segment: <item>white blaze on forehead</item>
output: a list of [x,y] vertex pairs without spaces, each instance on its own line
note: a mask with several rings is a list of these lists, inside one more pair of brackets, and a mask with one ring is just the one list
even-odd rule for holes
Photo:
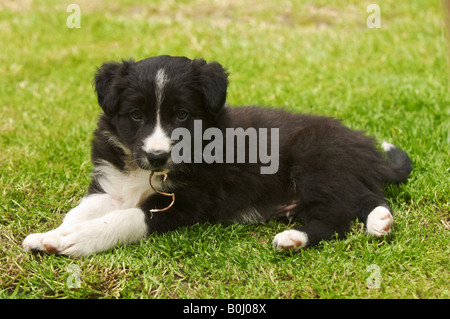
[[164,97],[164,90],[166,85],[169,81],[169,80],[164,70],[165,69],[159,69],[156,74],[155,79],[155,87],[156,105],[157,111],[158,113],[163,99]]
[[164,98],[164,91],[169,79],[165,73],[164,69],[159,69],[156,74],[154,82],[155,84],[156,108],[156,123],[155,128],[151,134],[144,140],[143,145],[143,150],[148,153],[169,152],[171,148],[171,140],[170,138],[163,129],[161,124],[160,111],[161,105]]

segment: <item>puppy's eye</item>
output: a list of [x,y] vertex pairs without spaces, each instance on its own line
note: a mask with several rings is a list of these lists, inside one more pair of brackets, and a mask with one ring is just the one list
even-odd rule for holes
[[186,120],[189,115],[189,112],[183,109],[181,109],[176,112],[177,119],[181,121]]
[[143,115],[141,111],[139,110],[132,110],[134,111],[130,112],[130,115],[132,119],[138,121],[143,120]]

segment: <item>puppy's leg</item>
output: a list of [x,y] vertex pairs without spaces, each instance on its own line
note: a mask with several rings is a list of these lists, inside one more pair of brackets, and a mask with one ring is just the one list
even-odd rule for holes
[[87,255],[98,252],[104,251],[119,245],[136,242],[147,236],[147,225],[145,221],[145,213],[139,208],[131,208],[129,209],[113,211],[103,216],[68,226],[61,227],[51,232],[45,234],[42,243],[45,248],[52,247],[52,252],[73,257],[78,257]]
[[322,239],[328,239],[334,235],[337,230],[337,228],[330,224],[326,222],[318,220],[312,220],[304,226],[295,229],[287,230],[276,235],[273,241],[273,246],[277,251],[285,250],[289,250],[298,251],[299,249],[318,244]]
[[303,226],[290,230],[285,231],[275,236],[273,245],[276,250],[290,250],[297,251],[302,248],[316,245],[322,240],[327,240],[332,238],[336,234],[340,237],[350,230],[351,221],[357,217],[358,207],[358,202],[356,198],[352,200],[350,196],[336,196],[334,199],[330,196],[323,199],[318,199],[313,203],[306,203],[300,199],[298,206],[298,214],[296,218],[305,223]]
[[[393,219],[390,209],[381,196],[371,195],[362,200],[358,201],[360,205],[333,205],[321,210],[310,208],[300,208],[310,217],[305,226],[290,230],[285,231],[276,235],[272,244],[276,250],[290,250],[297,251],[302,248],[318,244],[321,240],[325,240],[329,239],[336,234],[340,236],[344,235],[349,229],[350,224],[353,219],[358,217],[365,222],[368,233],[377,237],[387,236],[391,231]],[[356,207],[359,207],[360,211],[358,215],[353,213],[357,211]]]
[[79,205],[68,212],[60,226],[54,230],[44,233],[40,233],[32,234],[26,237],[23,243],[23,247],[25,251],[34,251],[53,252],[57,249],[49,244],[44,245],[44,239],[59,235],[64,229],[91,219],[97,218],[106,214],[117,207],[117,203],[109,194],[91,194],[82,199]]

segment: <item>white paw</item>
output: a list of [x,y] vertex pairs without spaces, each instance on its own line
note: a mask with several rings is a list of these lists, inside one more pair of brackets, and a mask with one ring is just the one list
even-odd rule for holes
[[394,219],[388,208],[382,206],[378,206],[369,214],[367,220],[366,225],[368,233],[377,237],[382,237],[388,235],[391,231],[392,226]]
[[39,252],[37,251],[48,253],[60,253],[59,246],[60,248],[59,238],[60,234],[59,229],[57,229],[44,233],[39,233],[31,234],[24,239],[23,243],[23,247],[24,251],[29,252]]
[[287,230],[276,235],[273,241],[273,246],[277,251],[293,249],[291,250],[296,251],[306,246],[308,241],[308,237],[306,233],[301,231],[295,230]]
[[23,242],[23,247],[25,251],[39,251],[74,257],[84,256],[107,250],[115,246],[138,241],[146,236],[148,231],[145,219],[146,216],[141,209],[135,208],[114,211],[101,217],[88,220],[74,224],[74,219],[66,219],[60,227],[46,233],[29,235]]
[[75,226],[63,229],[59,228],[45,233],[38,233],[27,236],[23,242],[23,249],[27,252],[36,252],[38,251],[51,254],[58,254],[76,257],[87,255],[93,252],[92,246],[92,237],[76,224]]
[[45,235],[46,234],[40,233],[34,233],[36,234],[31,234],[26,237],[23,242],[23,247],[24,251],[29,252],[42,251],[46,251],[46,249],[43,245],[43,239]]

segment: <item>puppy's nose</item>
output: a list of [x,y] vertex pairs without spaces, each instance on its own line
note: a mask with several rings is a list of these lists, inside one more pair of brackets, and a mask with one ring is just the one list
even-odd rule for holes
[[152,152],[148,152],[147,154],[147,158],[149,162],[150,165],[157,169],[158,168],[160,168],[166,164],[168,160],[170,153],[162,151],[154,151]]

